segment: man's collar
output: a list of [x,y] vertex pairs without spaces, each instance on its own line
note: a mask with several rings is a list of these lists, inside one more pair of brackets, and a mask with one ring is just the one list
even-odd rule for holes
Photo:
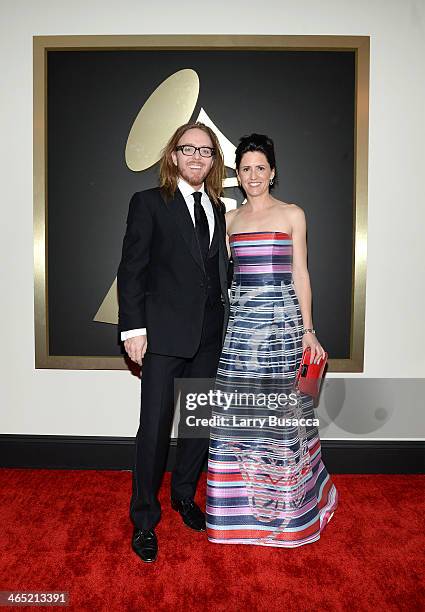
[[[180,176],[177,183],[178,190],[179,189],[183,196],[185,198],[191,195],[192,195],[195,190],[192,186],[183,179]],[[199,190],[200,192],[205,193],[204,183],[203,183]]]

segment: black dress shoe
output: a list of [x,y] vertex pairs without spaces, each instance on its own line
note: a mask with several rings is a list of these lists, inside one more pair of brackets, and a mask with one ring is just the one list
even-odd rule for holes
[[203,513],[193,500],[193,499],[188,498],[183,500],[171,500],[171,504],[173,509],[179,512],[185,524],[192,529],[196,531],[206,531],[205,517]]
[[153,529],[146,529],[140,530],[135,528],[133,533],[132,542],[132,547],[135,553],[145,562],[152,562],[156,560],[158,549],[158,544],[156,535]]

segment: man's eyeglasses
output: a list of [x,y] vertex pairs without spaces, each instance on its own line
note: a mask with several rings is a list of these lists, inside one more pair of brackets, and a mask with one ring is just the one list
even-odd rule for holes
[[197,150],[200,154],[203,158],[204,157],[208,158],[213,156],[215,152],[214,148],[205,146],[201,147],[197,147],[190,145],[180,145],[176,147],[176,151],[181,151],[184,155],[189,156],[193,156]]

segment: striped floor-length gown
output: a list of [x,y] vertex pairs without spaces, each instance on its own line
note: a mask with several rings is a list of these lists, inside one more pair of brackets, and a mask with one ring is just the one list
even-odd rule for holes
[[213,408],[208,467],[207,506],[207,531],[209,541],[219,543],[239,543],[283,547],[294,547],[316,541],[339,503],[337,492],[322,461],[318,427],[311,422],[315,417],[312,397],[293,391],[294,376],[302,355],[302,318],[292,279],[292,240],[288,234],[272,231],[233,234],[229,239],[235,268],[231,291],[231,310],[228,328],[216,380],[217,399]]

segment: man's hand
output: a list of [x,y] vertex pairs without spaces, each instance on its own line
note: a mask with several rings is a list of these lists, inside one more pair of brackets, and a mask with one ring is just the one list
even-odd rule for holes
[[135,336],[124,341],[124,346],[127,353],[130,359],[142,367],[142,361],[146,352],[147,348],[147,336],[145,335]]

